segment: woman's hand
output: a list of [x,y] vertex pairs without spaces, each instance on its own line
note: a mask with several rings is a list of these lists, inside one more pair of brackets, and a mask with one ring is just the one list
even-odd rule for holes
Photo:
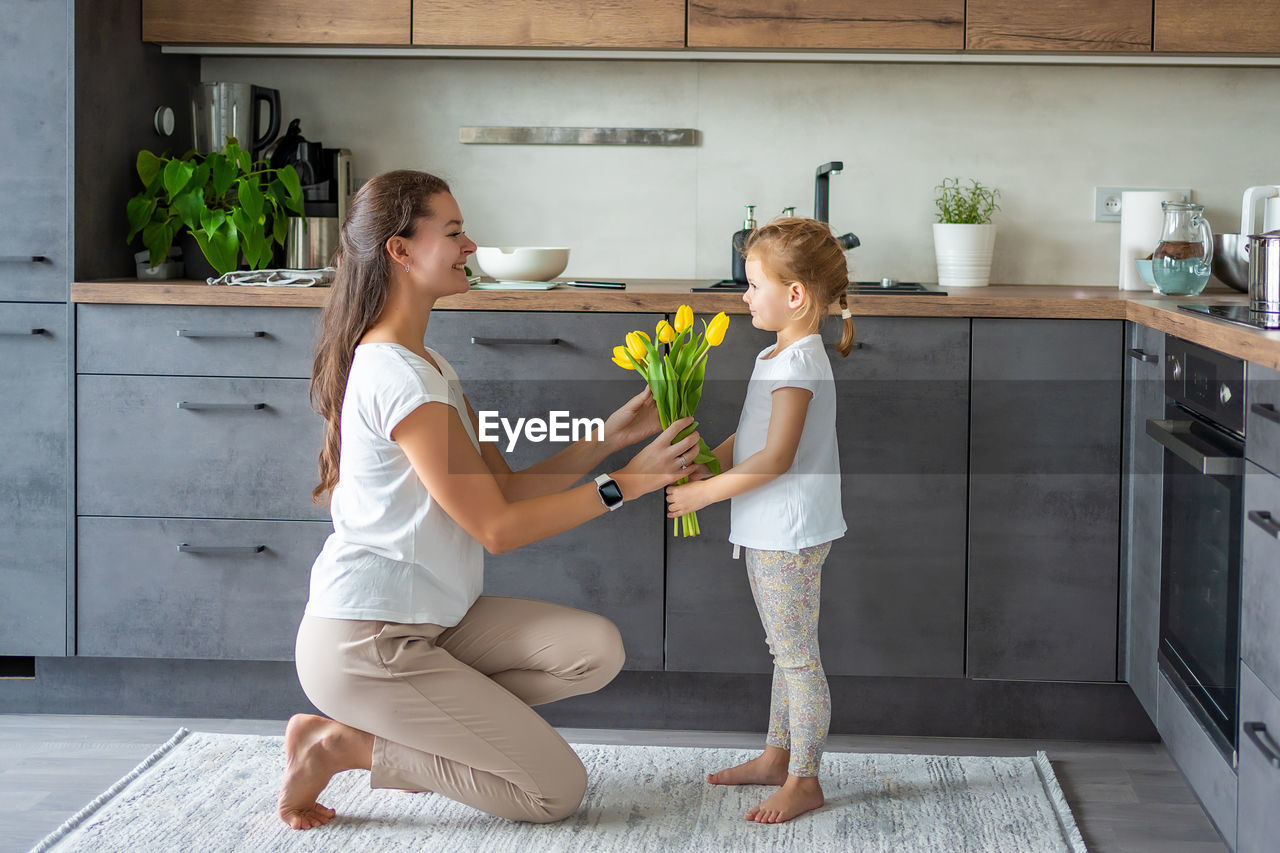
[[686,484],[668,486],[666,490],[667,510],[667,518],[676,518],[702,509],[712,502],[708,493],[705,482],[697,481]]
[[603,435],[610,452],[624,448],[655,434],[661,429],[657,408],[650,388],[646,385],[643,391],[633,397],[611,415],[605,422]]
[[661,488],[688,474],[699,448],[699,432],[693,431],[678,441],[671,443],[679,433],[693,423],[693,417],[685,417],[674,422],[634,456],[631,461],[614,475],[626,499],[630,500]]

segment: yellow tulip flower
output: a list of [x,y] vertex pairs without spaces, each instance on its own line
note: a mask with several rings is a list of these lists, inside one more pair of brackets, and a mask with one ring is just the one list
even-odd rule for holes
[[722,310],[708,323],[705,339],[710,346],[717,346],[722,342],[729,323],[729,318]]
[[676,333],[682,333],[692,326],[694,320],[692,308],[688,305],[681,305],[676,313],[674,326]]
[[647,334],[642,331],[635,331],[626,334],[626,348],[634,358],[638,361],[645,358],[647,351],[645,344],[641,340],[642,336],[645,342],[650,340]]
[[671,343],[675,338],[677,334],[676,330],[665,319],[659,322],[656,331],[658,340],[662,343],[667,344]]
[[634,362],[629,358],[627,348],[623,346],[615,346],[613,350],[613,362],[624,369],[635,370]]

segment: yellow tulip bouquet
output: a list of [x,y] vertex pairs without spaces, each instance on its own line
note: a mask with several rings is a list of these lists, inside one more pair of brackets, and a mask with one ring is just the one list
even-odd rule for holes
[[[703,332],[695,334],[693,312],[690,306],[682,304],[676,314],[674,326],[664,319],[656,327],[656,345],[647,333],[638,330],[626,334],[625,346],[616,346],[613,351],[613,362],[622,368],[637,371],[644,377],[652,392],[663,428],[684,417],[693,416],[701,397],[708,349],[722,343],[729,320],[724,312],[717,313],[709,323],[703,319]],[[700,533],[697,515],[695,511],[675,519],[674,534],[692,537]],[[700,437],[698,453],[693,462],[706,464],[713,474],[721,473],[719,463],[706,443]],[[678,441],[696,428],[696,421],[678,435],[674,441]],[[666,353],[661,352],[660,345],[667,345]],[[687,476],[677,483],[688,483]]]

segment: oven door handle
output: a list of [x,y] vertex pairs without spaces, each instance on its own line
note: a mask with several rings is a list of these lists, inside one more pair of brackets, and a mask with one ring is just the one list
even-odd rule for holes
[[1239,456],[1209,454],[1194,446],[1183,437],[1191,435],[1191,421],[1159,419],[1147,419],[1146,424],[1147,434],[1179,458],[1188,463],[1202,474],[1213,476],[1239,476],[1243,474],[1243,458]]

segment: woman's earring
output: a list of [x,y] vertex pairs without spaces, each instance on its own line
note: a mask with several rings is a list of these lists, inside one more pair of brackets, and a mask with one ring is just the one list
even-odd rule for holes
[[406,264],[404,268],[404,269],[406,273],[410,271],[410,265]]

